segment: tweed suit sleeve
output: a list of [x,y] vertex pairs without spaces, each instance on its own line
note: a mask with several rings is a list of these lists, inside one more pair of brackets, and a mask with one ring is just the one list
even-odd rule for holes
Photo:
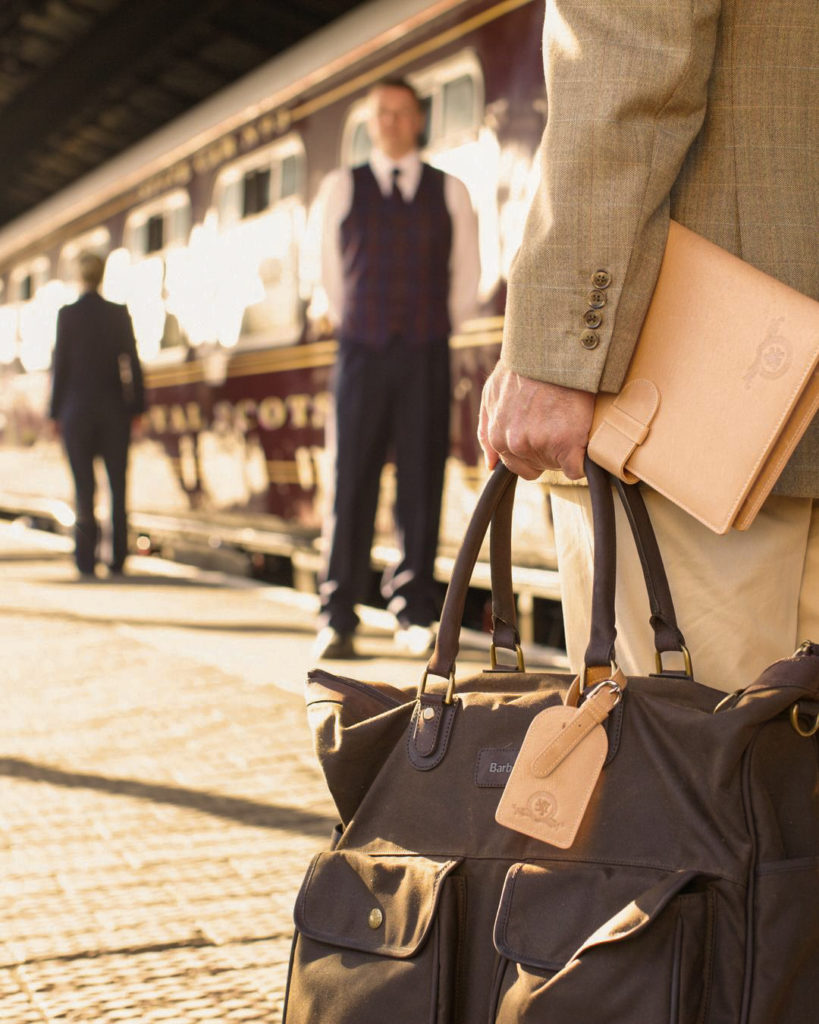
[[524,376],[590,392],[617,390],[625,373],[658,273],[668,228],[669,195],[686,154],[704,119],[721,0],[547,0],[544,33],[544,59],[549,113],[538,156],[540,183],[528,215],[523,241],[510,272],[502,361],[508,368]]

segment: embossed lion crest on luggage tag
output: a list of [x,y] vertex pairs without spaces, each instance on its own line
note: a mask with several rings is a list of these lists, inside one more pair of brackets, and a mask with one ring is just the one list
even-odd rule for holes
[[496,821],[506,827],[563,849],[569,848],[574,841],[608,752],[608,737],[602,723],[621,698],[620,676],[596,685],[580,707],[556,706],[541,711],[531,722],[496,811]]

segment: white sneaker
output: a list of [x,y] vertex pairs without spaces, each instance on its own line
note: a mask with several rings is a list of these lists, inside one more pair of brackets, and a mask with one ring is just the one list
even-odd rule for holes
[[399,626],[394,635],[396,649],[401,652],[416,656],[420,656],[431,651],[434,647],[435,635],[433,630],[430,626],[412,625],[408,626]]

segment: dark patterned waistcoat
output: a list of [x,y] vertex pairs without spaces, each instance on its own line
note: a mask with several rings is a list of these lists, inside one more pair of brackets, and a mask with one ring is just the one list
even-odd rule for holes
[[418,189],[411,202],[404,202],[392,196],[383,197],[369,164],[353,169],[353,197],[351,209],[341,225],[341,239],[344,291],[341,336],[343,340],[364,343],[375,348],[384,348],[391,339],[400,338],[413,345],[424,345],[448,338],[451,324],[448,311],[449,265],[452,237],[451,219],[445,201],[443,172],[424,164]]

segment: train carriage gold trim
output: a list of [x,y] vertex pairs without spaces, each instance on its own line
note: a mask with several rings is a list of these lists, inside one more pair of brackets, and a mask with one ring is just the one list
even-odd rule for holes
[[[333,340],[292,346],[239,353],[232,358],[227,368],[226,379],[289,371],[314,369],[332,366],[336,359],[337,342]],[[146,385],[150,388],[170,387],[206,382],[206,368],[203,359],[175,366],[150,368],[146,369]],[[470,322],[468,331],[451,336],[450,348],[454,350],[492,346],[500,343],[503,318],[494,316]]]

